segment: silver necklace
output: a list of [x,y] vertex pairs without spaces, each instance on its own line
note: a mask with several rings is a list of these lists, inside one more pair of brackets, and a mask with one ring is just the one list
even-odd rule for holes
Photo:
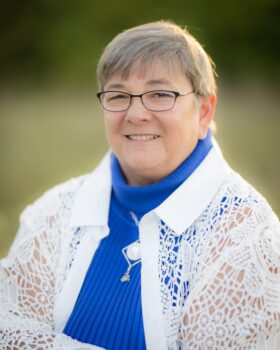
[[[139,239],[134,242],[126,246],[122,249],[122,253],[124,256],[128,264],[128,266],[127,270],[120,280],[122,282],[129,282],[130,280],[130,273],[131,269],[141,261],[140,240],[141,239]],[[130,210],[130,214],[137,227],[139,227],[139,221],[136,215],[131,211]]]

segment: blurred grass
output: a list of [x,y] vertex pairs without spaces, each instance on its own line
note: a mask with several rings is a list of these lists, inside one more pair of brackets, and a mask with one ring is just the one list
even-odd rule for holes
[[[102,157],[107,148],[100,109],[96,102],[94,90],[70,91],[55,89],[30,89],[26,91],[22,90],[0,91],[0,155],[1,159],[0,184],[0,258],[6,254],[17,230],[19,214],[27,204],[33,201],[48,188],[71,177],[91,171]],[[223,150],[224,155],[231,165],[259,190],[268,200],[276,213],[280,215],[279,158],[279,130],[280,124],[279,113],[280,101],[269,89],[243,85],[230,89],[226,86],[220,88],[219,101],[217,112],[218,133],[217,138]]]

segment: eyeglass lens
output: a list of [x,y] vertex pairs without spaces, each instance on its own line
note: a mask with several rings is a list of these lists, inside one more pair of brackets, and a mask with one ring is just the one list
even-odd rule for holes
[[[163,90],[156,90],[158,91],[153,91],[145,93],[136,97],[141,97],[143,103],[146,108],[152,110],[159,111],[171,109],[174,105],[176,98],[176,96],[174,92],[167,91]],[[104,108],[110,111],[123,111],[129,108],[132,96],[126,93],[117,91],[109,91],[101,94],[101,102]]]

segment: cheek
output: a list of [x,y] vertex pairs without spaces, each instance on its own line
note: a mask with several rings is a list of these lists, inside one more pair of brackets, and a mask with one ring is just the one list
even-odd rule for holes
[[177,121],[177,123],[170,124],[167,132],[166,143],[166,147],[168,151],[173,152],[173,154],[180,154],[185,152],[192,148],[197,140],[198,128],[199,122],[198,124],[197,118],[191,118],[191,116],[184,115],[184,117]]
[[105,120],[104,124],[105,128],[105,134],[107,141],[109,144],[110,146],[111,142],[111,136],[112,130],[111,132],[111,127],[110,123],[107,123],[109,122]]
[[105,132],[107,140],[110,145],[114,144],[116,142],[116,138],[120,135],[120,127],[117,119],[116,118],[112,118],[106,117],[104,119]]

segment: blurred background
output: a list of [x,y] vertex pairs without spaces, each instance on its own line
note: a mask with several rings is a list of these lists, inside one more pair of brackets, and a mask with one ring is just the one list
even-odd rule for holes
[[17,230],[19,215],[26,205],[32,202],[48,188],[67,179],[92,170],[108,148],[103,135],[102,113],[96,99],[95,67],[102,50],[114,35],[126,28],[158,19],[169,19],[188,28],[193,35],[202,43],[217,65],[219,93],[218,97],[219,103],[216,118],[218,129],[217,138],[228,162],[267,198],[276,213],[280,215],[280,187],[279,138],[280,36],[279,26],[280,10],[279,0],[229,1],[216,0],[188,2],[184,0],[173,1],[157,0],[134,2],[126,0],[99,2],[91,0],[74,1],[70,0],[11,0],[1,3],[0,23],[0,258],[6,254]]

